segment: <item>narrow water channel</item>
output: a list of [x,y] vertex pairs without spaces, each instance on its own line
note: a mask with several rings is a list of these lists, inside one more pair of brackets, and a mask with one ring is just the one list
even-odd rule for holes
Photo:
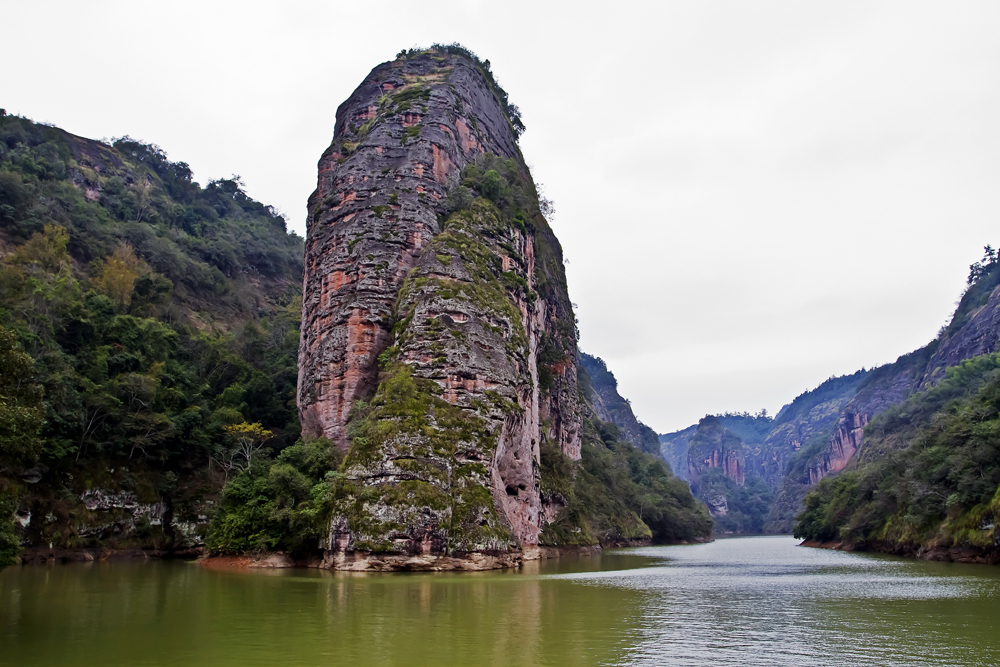
[[519,571],[458,574],[353,574],[310,571],[220,572],[181,562],[108,563],[12,568],[0,572],[0,665],[155,665],[159,666],[292,665],[843,665],[1000,665],[1000,568],[925,562],[802,548],[787,536],[722,539],[710,544],[614,551],[598,557],[535,563]]

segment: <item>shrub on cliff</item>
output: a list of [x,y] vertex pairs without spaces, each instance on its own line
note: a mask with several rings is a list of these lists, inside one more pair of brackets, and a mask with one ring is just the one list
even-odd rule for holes
[[340,455],[327,439],[319,439],[306,442],[300,441],[282,450],[274,460],[260,452],[246,468],[242,470],[225,485],[220,501],[212,520],[206,544],[213,552],[233,554],[282,550],[298,555],[307,555],[317,550],[320,538],[327,533],[332,487],[329,477],[339,464]]

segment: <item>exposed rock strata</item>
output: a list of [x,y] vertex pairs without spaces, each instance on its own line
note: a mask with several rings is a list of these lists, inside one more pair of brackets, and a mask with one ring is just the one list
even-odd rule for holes
[[733,480],[739,487],[745,483],[746,469],[744,446],[740,438],[727,429],[714,417],[706,417],[701,420],[695,433],[689,440],[688,449],[688,466],[691,486],[696,491],[702,475],[709,468],[719,468],[725,476]]
[[[500,91],[486,69],[464,56],[428,51],[378,66],[338,110],[334,140],[319,162],[318,187],[310,198],[299,366],[299,406],[304,435],[328,437],[347,454],[344,477],[337,484],[334,517],[327,546],[329,565],[346,569],[412,569],[406,559],[461,557],[494,567],[509,565],[535,545],[546,513],[539,490],[539,452],[542,439],[550,439],[571,459],[580,459],[580,409],[577,399],[575,330],[563,272],[560,249],[543,216]],[[458,182],[471,164],[486,184]]]

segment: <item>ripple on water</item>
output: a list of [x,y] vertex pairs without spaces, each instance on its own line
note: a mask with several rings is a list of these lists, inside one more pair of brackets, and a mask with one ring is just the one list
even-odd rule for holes
[[0,573],[0,666],[71,665],[194,667],[313,665],[381,666],[550,665],[559,667],[601,665],[756,665],[1000,666],[1000,568],[931,563],[797,547],[790,537],[721,539],[711,544],[612,551],[599,557],[530,563],[521,571],[456,574],[339,574],[299,570],[256,574],[212,571],[179,563],[109,564],[10,569]]
[[634,629],[635,645],[616,665],[1000,665],[1000,637],[997,633],[999,580],[993,568],[933,564],[871,555],[802,548],[791,537],[727,539],[704,545],[636,549],[629,552],[660,561],[652,567],[613,572],[556,575],[585,585],[642,591],[641,627]]

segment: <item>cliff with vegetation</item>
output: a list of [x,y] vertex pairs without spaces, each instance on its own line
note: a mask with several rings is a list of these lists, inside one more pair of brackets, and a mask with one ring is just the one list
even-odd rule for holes
[[637,419],[628,400],[622,397],[618,391],[617,380],[601,358],[581,353],[580,362],[586,372],[589,383],[580,390],[587,399],[598,419],[616,425],[624,438],[635,447],[643,451],[661,457],[658,437],[654,430]]
[[[995,527],[1000,516],[1000,446],[997,392],[1000,372],[995,351],[999,339],[1000,264],[989,246],[984,260],[971,266],[969,285],[951,322],[931,344],[874,373],[873,381],[861,389],[839,421],[829,447],[814,459],[810,472],[824,478],[805,499],[805,511],[796,519],[795,534],[816,543],[834,543],[845,547],[878,550],[937,559],[997,562],[1000,558],[1000,534]],[[830,451],[850,452],[847,462],[829,456]],[[830,480],[830,471],[840,468],[843,472]]]
[[331,488],[329,534],[324,538],[327,565],[352,569],[416,567],[418,559],[437,567],[496,567],[536,555],[546,525],[565,512],[571,492],[546,491],[542,459],[554,456],[558,468],[580,461],[587,423],[578,390],[575,322],[565,284],[561,248],[552,233],[517,142],[523,125],[486,63],[459,46],[403,53],[394,61],[376,67],[338,111],[333,143],[320,159],[318,187],[310,199],[299,367],[299,407],[304,435],[327,438],[345,458]]
[[191,556],[202,552],[270,564],[379,569],[476,569],[517,564],[553,548],[705,540],[712,525],[706,511],[656,457],[632,445],[635,416],[619,431],[622,409],[610,408],[578,361],[575,321],[567,292],[560,248],[519,150],[520,117],[485,63],[460,46],[408,52],[376,68],[338,112],[333,143],[320,159],[317,189],[309,201],[308,243],[287,232],[283,217],[248,196],[237,176],[198,186],[185,162],[171,162],[160,148],[124,137],[106,144],[0,113],[0,567],[14,561],[87,560],[124,555]]
[[0,112],[0,406],[0,537],[29,560],[61,556],[86,559],[137,548],[175,554],[199,547],[208,529],[209,504],[227,478],[248,464],[227,428],[253,420],[278,448],[295,440],[299,429],[294,400],[302,242],[274,210],[248,197],[237,177],[198,186],[185,163],[169,161],[161,149],[125,137],[106,144]]
[[[931,537],[927,523],[917,532],[895,533],[873,520],[889,512],[888,507],[909,507],[906,501],[889,501],[901,497],[894,474],[921,477],[901,463],[889,473],[894,455],[883,460],[885,438],[893,443],[891,450],[905,449],[913,457],[911,445],[930,429],[951,419],[936,397],[947,396],[970,407],[985,381],[977,372],[952,370],[973,363],[979,364],[996,350],[1000,335],[1000,267],[995,252],[987,246],[985,258],[970,267],[969,285],[949,325],[928,345],[882,367],[830,379],[784,407],[775,419],[750,425],[746,415],[721,415],[710,434],[703,423],[659,438],[665,456],[713,511],[717,530],[747,531],[748,525],[765,532],[789,532],[808,492],[815,489],[795,531],[813,541],[840,541],[847,545],[911,552],[940,553],[939,548],[955,548],[960,541],[986,548],[966,536],[953,538],[948,527],[937,537]],[[766,501],[766,516],[762,522],[725,519],[734,507],[743,516],[738,469],[743,461],[746,479],[763,481],[771,491],[753,499]],[[936,499],[952,498],[950,519],[967,521],[966,511],[992,500],[997,484],[987,480],[988,493],[969,506],[971,495],[954,496],[952,487],[932,492],[921,486]],[[853,484],[865,470],[889,480],[884,489],[870,479],[859,498],[878,496],[885,507],[859,499]],[[944,520],[943,515],[928,511],[925,521]],[[845,470],[852,471],[830,482],[819,483]],[[925,406],[920,411],[905,407],[913,403]],[[713,483],[707,486],[702,482],[707,471]],[[993,456],[988,450],[976,450],[978,455]],[[964,510],[954,502],[961,496]],[[989,468],[989,460],[977,464]],[[927,410],[928,401],[937,408]]]

